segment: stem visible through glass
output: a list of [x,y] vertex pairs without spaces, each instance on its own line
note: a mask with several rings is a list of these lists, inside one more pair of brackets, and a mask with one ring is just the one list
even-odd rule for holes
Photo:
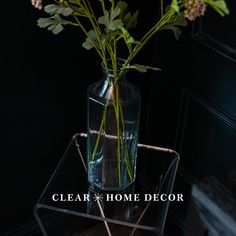
[[[132,164],[130,161],[129,156],[128,146],[126,140],[126,135],[124,117],[121,99],[120,100],[119,86],[119,82],[118,84],[119,77],[117,74],[117,66],[114,72],[114,81],[109,83],[113,83],[114,89],[112,89],[111,93],[111,97],[106,100],[106,104],[105,104],[99,129],[92,155],[92,160],[94,161],[101,137],[103,129],[104,128],[106,123],[107,109],[110,103],[112,106],[114,110],[116,122],[117,138],[117,151],[117,163],[118,179],[119,187],[123,186],[122,185],[121,168],[121,158],[124,158],[126,168],[130,181],[134,180],[133,179],[133,175]],[[125,147],[121,154],[121,146]]]

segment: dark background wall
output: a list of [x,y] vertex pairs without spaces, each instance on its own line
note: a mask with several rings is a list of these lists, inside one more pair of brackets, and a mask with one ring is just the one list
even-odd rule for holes
[[[236,34],[233,29],[235,28],[236,6],[232,1],[227,1],[232,15],[222,18],[214,12],[209,10],[209,14],[202,19],[190,25],[184,32],[179,42],[173,43],[169,37],[166,44],[162,44],[163,40],[168,36],[162,36],[158,45],[161,55],[160,63],[163,70],[160,76],[159,80],[153,80],[151,84],[151,88],[149,107],[149,118],[147,136],[148,142],[164,146],[175,146],[181,157],[180,165],[175,186],[175,192],[180,192],[184,193],[185,201],[182,205],[172,203],[169,216],[178,224],[178,228],[181,229],[180,236],[184,230],[185,226],[186,212],[191,188],[191,185],[209,176],[220,176],[228,173],[236,168],[236,156],[234,151],[236,142],[236,118],[235,114],[236,110]],[[173,229],[174,235],[178,235],[178,230],[174,231],[174,226],[169,222]],[[158,113],[153,113],[154,109]]]
[[73,134],[79,131],[86,131],[85,121],[86,87],[91,81],[96,79],[91,73],[90,66],[100,68],[95,61],[81,49],[81,41],[78,35],[69,30],[64,34],[55,36],[45,30],[40,30],[37,26],[36,20],[43,14],[31,7],[30,1],[18,1],[13,4],[9,2],[6,9],[11,9],[11,14],[6,18],[6,22],[3,26],[4,30],[4,43],[1,48],[1,57],[3,61],[1,81],[0,107],[1,153],[1,201],[0,206],[1,214],[0,232],[4,232],[33,220],[32,208],[56,166]]
[[[73,134],[81,131],[86,132],[86,89],[88,85],[100,78],[100,63],[92,52],[88,52],[81,48],[83,39],[79,33],[70,28],[58,36],[37,27],[36,20],[43,15],[32,7],[29,0],[3,3],[7,14],[3,14],[5,20],[2,26],[1,64],[0,123],[1,136],[0,145],[1,154],[0,171],[1,199],[0,204],[1,212],[0,233],[10,231],[15,228],[33,221],[32,207],[37,200],[56,166]],[[166,224],[172,226],[172,221],[177,222],[177,228],[183,230],[185,221],[185,214],[190,186],[198,179],[211,175],[220,175],[236,167],[236,160],[234,152],[235,139],[236,85],[236,68],[235,64],[236,56],[235,13],[235,6],[229,0],[232,13],[228,18],[222,19],[214,13],[184,30],[180,41],[176,42],[171,32],[163,32],[157,40],[150,43],[136,61],[144,64],[157,65],[163,69],[161,73],[133,74],[129,78],[140,87],[142,96],[142,109],[140,142],[175,148],[181,153],[181,163],[176,184],[175,191],[185,193],[186,201],[183,206],[171,206],[170,219]],[[131,1],[138,8],[144,10],[154,17],[158,14],[156,1],[150,1],[150,5],[144,3]],[[141,33],[152,20],[141,14]]]

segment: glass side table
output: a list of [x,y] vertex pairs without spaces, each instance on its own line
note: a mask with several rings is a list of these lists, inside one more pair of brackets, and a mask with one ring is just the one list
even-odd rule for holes
[[86,153],[86,134],[80,133],[74,135],[69,145],[47,185],[35,206],[33,211],[39,226],[44,236],[94,236],[99,235],[103,236],[107,235],[112,236],[120,235],[124,236],[153,235],[162,235],[163,233],[169,202],[174,200],[175,195],[171,194],[179,160],[179,155],[174,150],[147,145],[138,144],[137,174],[135,183],[122,191],[102,192],[89,186],[87,180],[87,171],[85,155]]

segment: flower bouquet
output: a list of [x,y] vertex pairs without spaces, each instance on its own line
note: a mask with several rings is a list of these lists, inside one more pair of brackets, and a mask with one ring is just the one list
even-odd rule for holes
[[[160,70],[150,66],[133,63],[133,59],[153,37],[163,30],[171,30],[174,34],[175,38],[178,39],[181,33],[180,28],[186,26],[188,21],[194,21],[196,18],[204,15],[208,7],[211,7],[222,16],[230,13],[224,0],[173,0],[167,5],[166,1],[160,0],[160,12],[159,17],[141,38],[136,38],[132,33],[132,29],[138,26],[138,19],[139,11],[130,11],[128,8],[128,1],[102,0],[58,0],[53,4],[45,5],[44,10],[50,16],[38,19],[38,26],[42,28],[46,28],[54,34],[58,34],[63,30],[65,26],[72,26],[79,29],[83,34],[85,39],[82,45],[85,49],[89,50],[94,49],[101,58],[105,79],[90,86],[88,90],[88,113],[87,148],[88,180],[90,184],[101,189],[116,190],[123,189],[135,180],[136,161],[140,106],[140,96],[137,88],[124,79],[127,71],[133,69],[143,72],[150,70]],[[41,9],[43,3],[39,0],[32,0],[32,4]],[[121,47],[128,50],[120,56]]]

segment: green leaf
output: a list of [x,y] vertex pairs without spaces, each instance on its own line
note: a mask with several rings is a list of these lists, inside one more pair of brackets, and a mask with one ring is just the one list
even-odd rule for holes
[[172,10],[173,9],[178,13],[179,13],[179,9],[178,0],[172,0],[171,5]]
[[117,30],[118,29],[123,26],[123,23],[121,19],[114,19],[118,17],[120,13],[120,9],[117,7],[114,9],[110,9],[110,13],[107,11],[106,10],[104,16],[99,17],[98,19],[98,23],[101,24],[105,25],[106,29],[106,32],[113,31]]
[[122,33],[121,35],[124,39],[126,44],[127,44],[128,47],[130,43],[130,45],[133,44],[139,43],[135,40],[134,39],[127,30],[123,27],[120,28]]
[[47,13],[52,15],[57,14],[58,10],[59,10],[60,6],[56,4],[48,4],[50,5],[46,5],[44,8],[44,11]]
[[181,34],[181,31],[178,26],[182,26],[183,27],[187,26],[187,21],[183,16],[179,15],[178,14],[174,20],[172,20],[174,21],[168,24],[163,27],[162,28],[162,29],[167,30],[171,30],[173,32],[176,39],[177,40],[178,40]]
[[57,24],[55,28],[52,30],[53,34],[57,35],[58,34],[65,28],[61,25],[63,24],[58,23],[60,24]]
[[38,19],[37,23],[40,28],[46,28],[54,34],[58,34],[59,33],[64,29],[63,25],[70,23],[70,22],[63,19],[57,14],[55,14],[55,15],[48,18],[42,18]]
[[179,14],[176,20],[175,19],[174,25],[179,26],[186,27],[188,23],[185,17],[184,17],[180,15]]
[[127,39],[127,44],[134,44],[135,42],[134,38],[131,36],[130,35]]
[[120,12],[120,8],[118,7],[117,7],[114,9],[111,8],[110,19],[113,20],[118,16],[119,16]]
[[222,16],[228,15],[229,14],[229,10],[227,6],[225,1],[223,0],[204,0],[204,2],[208,3],[214,10]]
[[101,24],[105,25],[108,30],[109,26],[109,14],[107,10],[106,10],[104,14],[105,15],[98,18],[98,23]]
[[39,18],[37,21],[37,25],[41,28],[46,28],[52,24],[53,24],[54,20],[53,20],[50,18]]
[[93,39],[96,38],[96,35],[94,30],[90,30],[88,33],[89,38],[88,36],[85,41],[82,45],[85,49],[89,50],[94,47],[93,43]]
[[117,20],[112,20],[114,21],[110,22],[109,29],[110,31],[114,31],[118,29],[123,26],[123,22],[119,19],[115,19]]
[[48,29],[49,31],[53,31],[56,27],[58,25],[55,24],[53,24],[49,26]]
[[178,40],[181,34],[181,31],[177,26],[173,25],[168,25],[163,28],[164,29],[168,29],[173,31],[171,32],[173,32],[176,39],[177,40]]
[[97,38],[97,36],[94,30],[90,30],[88,33],[88,37],[86,38],[85,43],[84,41],[82,45],[85,49],[89,50],[93,48],[94,46],[94,44],[97,48],[101,48]]
[[92,49],[94,47],[91,42],[87,37],[85,42],[83,42],[82,47],[83,47],[88,50]]
[[139,11],[136,11],[133,15],[129,12],[126,12],[128,7],[128,4],[124,1],[120,1],[117,3],[117,7],[118,6],[120,10],[120,14],[119,16],[125,26],[126,29],[131,29],[136,27],[137,25],[137,20],[139,13]]
[[142,73],[146,73],[148,70],[161,71],[161,69],[160,68],[152,67],[144,65],[134,64],[136,65],[129,66],[128,68],[136,69],[138,71]]
[[73,9],[69,7],[67,7],[63,9],[62,14],[64,16],[69,16],[73,11]]
[[119,1],[117,4],[117,5],[120,10],[120,17],[123,18],[126,12],[128,5],[125,1]]
[[139,13],[139,11],[136,11],[133,15],[129,12],[126,13],[123,19],[123,21],[127,29],[131,29],[136,27],[137,25],[137,20]]
[[73,7],[71,4],[71,9],[73,10],[73,14],[79,16],[87,17],[87,16],[84,9],[80,7],[78,7],[73,5]]
[[69,16],[73,11],[73,9],[69,7],[66,7],[62,5],[52,4],[50,4],[46,6],[45,5],[44,10],[45,12],[51,15],[60,14],[64,15],[65,16]]
[[57,14],[62,14],[64,9],[65,8],[60,6],[58,9]]

